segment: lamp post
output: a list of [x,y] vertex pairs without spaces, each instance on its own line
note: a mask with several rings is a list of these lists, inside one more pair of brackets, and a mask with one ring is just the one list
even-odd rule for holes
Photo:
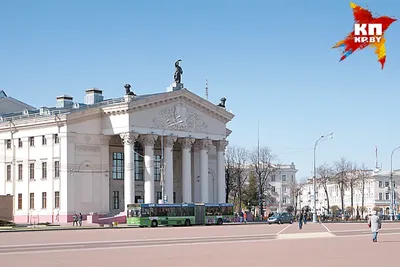
[[181,123],[183,123],[183,120],[179,120],[181,116],[177,116],[176,119],[177,121],[172,123],[171,124],[169,120],[167,120],[167,124],[164,128],[161,134],[161,164],[160,169],[161,167],[161,174],[160,172],[161,177],[160,178],[161,182],[162,194],[162,203],[166,203],[167,199],[167,197],[165,193],[165,172],[164,153],[164,134],[167,129]]
[[333,137],[333,132],[331,132],[331,133],[327,135],[323,135],[315,142],[314,147],[314,151],[313,170],[314,168],[313,175],[313,222],[316,223],[317,221],[317,216],[316,211],[317,213],[316,206],[316,202],[317,204],[316,197],[316,149],[319,143],[328,139],[332,139]]
[[392,150],[391,157],[391,162],[390,179],[390,185],[391,197],[390,214],[391,218],[390,219],[392,222],[394,219],[395,213],[394,215],[395,205],[395,198],[394,200],[395,194],[394,187],[393,170],[393,155],[396,150],[400,149],[400,146],[399,146]]

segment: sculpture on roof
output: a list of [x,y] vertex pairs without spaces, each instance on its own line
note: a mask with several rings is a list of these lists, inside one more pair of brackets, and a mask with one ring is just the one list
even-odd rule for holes
[[224,108],[225,108],[226,98],[224,97],[220,99],[220,102],[217,106]]
[[175,83],[179,84],[180,82],[181,84],[181,77],[183,73],[183,70],[180,65],[179,67],[179,62],[183,60],[180,59],[175,62],[175,67],[176,69],[174,75],[174,79]]
[[125,87],[126,95],[129,95],[136,96],[136,94],[130,90],[131,86],[130,84],[125,84],[124,89]]

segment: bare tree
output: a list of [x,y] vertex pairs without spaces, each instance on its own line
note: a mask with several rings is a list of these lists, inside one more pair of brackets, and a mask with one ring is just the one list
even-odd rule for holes
[[290,194],[292,197],[294,204],[294,209],[295,213],[297,213],[298,207],[298,202],[302,189],[302,183],[300,182],[295,181],[291,181],[289,184]]
[[371,172],[365,165],[363,162],[357,172],[357,174],[359,177],[359,179],[358,179],[361,191],[361,217],[364,218],[365,206],[365,185],[367,180],[370,176]]
[[350,199],[351,215],[354,215],[354,192],[355,188],[359,185],[359,180],[360,178],[358,174],[358,167],[356,163],[354,163],[353,165],[352,163],[351,169],[348,174],[348,186],[350,190]]
[[348,161],[344,158],[342,157],[339,161],[335,162],[334,167],[335,172],[335,176],[333,178],[334,183],[338,185],[340,193],[341,201],[341,209],[343,213],[345,211],[344,202],[345,191],[348,186],[348,179],[349,173],[352,169],[352,163]]
[[242,195],[243,187],[247,180],[249,174],[248,163],[248,158],[249,154],[246,148],[232,146],[227,148],[226,155],[226,170],[227,174],[226,177],[228,180],[226,181],[227,187],[229,186],[229,191],[227,190],[226,196],[229,200],[229,195],[233,194],[233,199],[236,204],[236,200],[240,210],[242,206]]
[[334,176],[334,171],[332,167],[327,164],[323,164],[317,168],[317,181],[319,184],[323,189],[325,193],[327,202],[327,207],[328,213],[330,210],[330,200],[328,191],[328,187],[329,183],[331,183]]
[[259,198],[260,212],[263,217],[263,201],[267,202],[273,198],[273,194],[272,190],[270,183],[272,175],[276,172],[277,166],[273,162],[276,158],[276,156],[272,154],[270,148],[266,147],[261,147],[263,148],[256,149],[251,153],[250,158],[252,165],[253,170],[258,182]]

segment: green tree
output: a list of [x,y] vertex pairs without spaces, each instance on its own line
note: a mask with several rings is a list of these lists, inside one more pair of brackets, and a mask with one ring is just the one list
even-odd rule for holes
[[243,200],[246,206],[247,205],[249,207],[258,205],[258,186],[257,179],[254,173],[255,172],[250,172],[250,173],[247,185],[246,186],[244,189],[244,193]]

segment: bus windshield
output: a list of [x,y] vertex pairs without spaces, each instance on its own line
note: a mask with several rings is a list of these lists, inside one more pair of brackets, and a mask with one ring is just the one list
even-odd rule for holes
[[140,217],[140,207],[137,207],[129,209],[127,214],[129,218],[130,217]]

